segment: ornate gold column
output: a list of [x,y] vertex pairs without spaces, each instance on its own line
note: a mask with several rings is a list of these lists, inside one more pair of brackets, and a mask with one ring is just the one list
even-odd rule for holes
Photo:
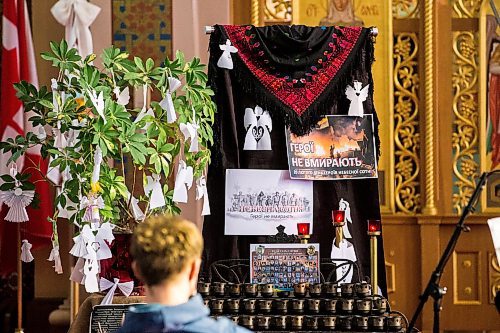
[[259,0],[252,0],[251,3],[251,24],[254,25],[259,25],[260,21],[259,9],[260,5],[259,4]]
[[434,103],[434,18],[434,0],[424,0],[424,33],[425,55],[424,53],[425,79],[425,145],[425,204],[422,211],[424,214],[433,215],[437,214],[435,194],[435,172],[434,167],[436,163],[434,141],[434,118],[435,114]]

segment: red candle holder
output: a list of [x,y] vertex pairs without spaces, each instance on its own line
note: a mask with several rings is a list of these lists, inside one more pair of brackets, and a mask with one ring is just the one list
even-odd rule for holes
[[381,233],[381,220],[373,219],[369,219],[368,222],[368,235],[373,236],[379,236]]
[[299,236],[310,235],[310,223],[305,222],[303,223],[297,223],[297,227],[298,233]]
[[345,222],[345,211],[341,210],[333,210],[332,213],[332,222],[335,227],[339,226],[343,226]]
[[298,237],[300,238],[301,242],[307,244],[310,237],[310,223],[304,222],[302,223],[297,223]]

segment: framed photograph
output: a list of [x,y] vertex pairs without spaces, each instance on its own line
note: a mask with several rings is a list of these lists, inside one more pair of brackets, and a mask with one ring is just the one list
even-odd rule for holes
[[319,244],[314,243],[308,244],[250,244],[250,279],[251,283],[263,284],[268,283],[274,284],[277,290],[292,290],[295,283],[320,283],[320,277],[319,273],[320,263]]
[[226,174],[225,223],[225,235],[273,235],[277,233],[276,227],[283,224],[288,234],[297,234],[297,222],[309,222],[312,229],[313,215],[313,183],[309,181],[294,180],[290,178],[288,170],[227,169]]

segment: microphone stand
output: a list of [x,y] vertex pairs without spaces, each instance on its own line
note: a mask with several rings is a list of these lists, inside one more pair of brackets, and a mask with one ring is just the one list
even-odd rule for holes
[[470,213],[475,211],[475,207],[480,194],[486,182],[487,178],[497,170],[487,173],[483,173],[480,178],[478,183],[466,207],[463,208],[462,214],[450,239],[447,246],[430,278],[426,288],[420,297],[420,301],[414,314],[410,322],[407,332],[411,333],[416,321],[421,313],[425,304],[431,296],[434,300],[434,304],[433,308],[434,312],[434,316],[433,333],[439,333],[439,323],[442,299],[443,295],[446,294],[446,287],[441,287],[439,283],[445,267],[455,248],[462,231],[468,232],[471,229],[465,225],[465,220]]

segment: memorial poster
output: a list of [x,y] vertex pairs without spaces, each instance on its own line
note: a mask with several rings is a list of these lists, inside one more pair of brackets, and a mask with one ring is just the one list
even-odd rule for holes
[[131,306],[143,303],[132,303],[130,304],[121,304],[99,305],[94,306],[91,313],[90,318],[89,333],[93,333],[114,332],[119,329],[122,325],[126,314],[130,306]]
[[297,222],[308,222],[313,226],[313,183],[309,181],[291,179],[287,170],[234,169],[233,169],[227,169],[226,174],[225,219],[225,235],[273,235],[277,233],[276,227],[283,225],[287,234],[297,234]]
[[250,282],[259,284],[270,283],[274,284],[276,289],[281,290],[293,290],[294,284],[303,282],[308,283],[320,283],[319,267],[320,263],[319,244],[315,243],[307,244],[250,244]]
[[373,132],[373,118],[371,114],[366,114],[362,117],[339,115],[328,115],[307,135],[298,137],[286,129],[287,148],[290,176],[293,179],[326,180],[370,178],[377,178],[377,162],[375,150],[375,142]]

